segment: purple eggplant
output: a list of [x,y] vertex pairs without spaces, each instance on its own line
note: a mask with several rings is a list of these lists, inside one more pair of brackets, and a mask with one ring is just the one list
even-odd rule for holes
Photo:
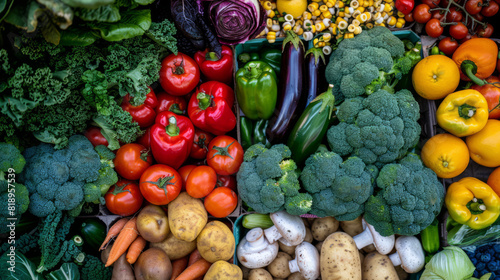
[[303,84],[303,94],[300,103],[304,110],[309,103],[317,97],[318,93],[324,92],[328,87],[324,73],[326,67],[325,56],[320,48],[312,48],[307,51],[305,55],[304,70],[304,76],[305,78]]
[[282,143],[286,141],[288,134],[293,127],[295,121],[301,113],[304,106],[300,105],[303,88],[302,86],[303,80],[304,47],[302,42],[298,36],[292,31],[287,31],[287,35],[283,43],[283,53],[281,61],[281,67],[278,90],[278,99],[275,111],[269,122],[266,132],[268,138],[271,143]]

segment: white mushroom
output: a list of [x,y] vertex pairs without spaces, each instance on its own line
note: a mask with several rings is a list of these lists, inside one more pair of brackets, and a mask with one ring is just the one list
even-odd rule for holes
[[244,238],[242,239],[237,248],[237,256],[240,263],[244,266],[251,269],[264,267],[270,264],[276,257],[278,253],[279,246],[277,242],[270,244],[264,236],[264,231],[260,228],[254,228],[248,232]]
[[380,254],[385,255],[389,254],[392,250],[394,246],[395,240],[395,236],[393,235],[385,237],[380,235],[373,226],[369,224],[363,219],[362,222],[364,230],[363,232],[353,237],[354,240],[358,249],[361,249],[373,243],[375,247]]
[[295,216],[291,215],[284,211],[278,211],[269,215],[274,224],[275,225],[265,230],[265,235],[269,243],[273,243],[278,240],[289,246],[294,246],[298,245],[303,242],[306,234],[306,230],[305,225],[303,221],[299,216]]
[[420,242],[417,237],[411,236],[399,236],[395,242],[396,252],[388,256],[395,267],[399,265],[407,272],[410,273],[415,273],[419,271],[424,267],[425,261],[424,251]]
[[314,280],[320,277],[320,257],[318,252],[315,246],[308,242],[303,242],[295,248],[295,259],[290,261],[289,262],[290,273],[299,272],[306,280]]

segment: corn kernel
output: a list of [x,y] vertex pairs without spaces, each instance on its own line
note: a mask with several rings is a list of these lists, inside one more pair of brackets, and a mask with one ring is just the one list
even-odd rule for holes
[[367,23],[365,26],[369,29],[373,28],[373,23]]
[[394,16],[392,16],[388,18],[386,22],[387,22],[387,24],[391,26],[396,24],[397,20]]
[[312,14],[306,11],[305,11],[302,16],[303,20],[306,20],[311,19],[312,15]]
[[308,11],[312,12],[318,9],[319,8],[319,4],[316,2],[312,2],[314,3],[310,3],[307,8],[308,8]]
[[274,11],[270,9],[271,10],[267,10],[266,13],[268,18],[273,18],[275,17],[275,13]]
[[345,34],[344,35],[344,39],[349,39],[354,38],[354,34],[352,33],[347,33]]
[[397,22],[395,26],[397,28],[403,28],[404,27],[404,23],[398,22]]
[[316,10],[312,12],[311,11],[312,16],[313,16],[317,17],[321,15],[321,11],[320,10]]
[[319,8],[320,11],[322,12],[327,11],[329,7],[325,5],[321,5]]
[[405,15],[400,11],[398,11],[397,14],[398,17],[403,18]]
[[266,25],[268,28],[272,28],[273,22],[274,21],[270,18],[269,17],[266,21]]
[[270,1],[265,1],[262,5],[265,10],[269,10],[272,9],[272,6]]
[[330,11],[326,10],[328,11],[323,12],[322,15],[324,18],[332,18],[332,13],[331,15]]

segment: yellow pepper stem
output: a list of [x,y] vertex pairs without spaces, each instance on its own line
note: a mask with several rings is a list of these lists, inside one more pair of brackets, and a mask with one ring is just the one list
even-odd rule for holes
[[460,106],[459,106],[458,110],[459,116],[465,119],[468,119],[474,116],[476,112],[476,107],[472,106],[468,104],[464,104]]

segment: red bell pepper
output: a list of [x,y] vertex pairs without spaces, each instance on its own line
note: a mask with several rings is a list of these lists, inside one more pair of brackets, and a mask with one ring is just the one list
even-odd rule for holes
[[222,82],[229,85],[232,79],[233,73],[233,53],[231,48],[227,46],[223,45],[220,59],[215,52],[209,52],[208,49],[203,51],[199,51],[195,53],[194,58],[204,76],[210,81],[217,81]]
[[414,0],[396,0],[395,5],[396,9],[405,15],[407,15],[411,13],[414,7]]
[[133,121],[137,122],[141,128],[145,128],[150,126],[154,123],[156,115],[155,108],[157,107],[158,103],[156,96],[154,92],[151,87],[149,87],[150,91],[146,96],[146,99],[143,105],[133,106],[130,102],[130,96],[127,94],[123,99],[121,104],[121,108],[125,111],[129,112],[133,119]]
[[158,114],[164,111],[169,111],[173,112],[177,114],[185,114],[187,105],[187,103],[183,96],[174,96],[164,92],[157,93],[158,105],[156,108],[156,113]]
[[230,87],[223,83],[215,81],[210,81],[200,85],[196,92],[192,95],[188,105],[188,115],[195,126],[201,129],[216,135],[222,135],[234,129],[236,122],[236,117],[232,111],[232,107],[234,102],[234,92]]
[[487,100],[489,113],[489,119],[500,119],[500,107],[499,103],[500,99],[500,79],[494,76],[489,76],[486,80],[489,84],[481,86],[475,84],[470,88],[476,90],[480,92],[485,98]]
[[150,137],[151,145],[151,149],[154,157],[157,162],[171,166],[177,170],[184,162],[188,158],[194,139],[194,127],[188,117],[181,116],[169,111],[165,111],[157,115],[155,124],[151,128]]

